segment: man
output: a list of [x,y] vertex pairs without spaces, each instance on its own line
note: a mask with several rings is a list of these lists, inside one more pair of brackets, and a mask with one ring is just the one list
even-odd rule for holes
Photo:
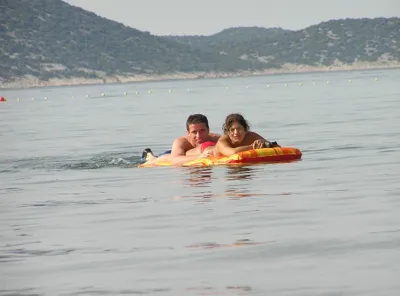
[[[169,161],[174,164],[178,164],[193,160],[202,157],[206,157],[213,152],[208,149],[203,152],[201,150],[201,144],[208,142],[217,142],[220,137],[218,134],[210,133],[208,121],[207,117],[201,114],[193,114],[188,117],[186,123],[187,134],[178,138],[174,140],[170,154],[164,154],[161,156],[163,160]],[[150,149],[145,149],[144,153],[145,159],[148,153],[152,153]]]

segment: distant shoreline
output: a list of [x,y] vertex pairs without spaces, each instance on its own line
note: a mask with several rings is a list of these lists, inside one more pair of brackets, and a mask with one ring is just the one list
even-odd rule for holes
[[61,79],[57,78],[44,81],[32,76],[27,76],[10,82],[0,83],[0,89],[26,89],[48,87],[77,86],[88,85],[103,85],[119,83],[151,82],[164,81],[207,79],[228,78],[241,77],[264,76],[280,74],[292,74],[309,73],[332,72],[366,70],[372,70],[393,69],[400,68],[400,61],[382,61],[380,62],[358,62],[351,64],[339,64],[331,66],[314,66],[290,64],[285,64],[279,69],[270,69],[259,71],[245,71],[225,73],[226,72],[198,72],[188,73],[178,72],[159,75],[126,75],[104,76],[100,78],[88,79],[79,77],[65,78]]

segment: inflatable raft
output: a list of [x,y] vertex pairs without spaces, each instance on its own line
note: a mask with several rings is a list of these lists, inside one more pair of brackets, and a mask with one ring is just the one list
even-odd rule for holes
[[[232,155],[228,157],[223,156],[221,157],[216,157],[200,158],[195,160],[189,161],[181,165],[186,167],[199,166],[233,165],[263,163],[270,163],[287,162],[301,159],[302,155],[301,151],[299,149],[292,147],[276,147],[272,148],[266,148],[256,149],[240,152]],[[163,160],[157,161],[157,159],[152,162],[147,162],[139,165],[138,167],[151,167],[170,166],[174,166],[171,162]]]

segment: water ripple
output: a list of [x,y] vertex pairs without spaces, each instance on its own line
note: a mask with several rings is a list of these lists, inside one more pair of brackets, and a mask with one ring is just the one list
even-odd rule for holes
[[125,154],[121,155],[110,154],[95,155],[86,160],[76,159],[69,157],[41,157],[25,158],[4,160],[0,162],[0,166],[7,167],[1,169],[0,173],[8,173],[27,169],[30,170],[89,170],[113,167],[128,168],[138,167],[137,166],[141,161],[141,157],[137,155],[129,155]]
[[126,199],[122,198],[114,199],[108,198],[110,199],[87,200],[50,200],[39,203],[21,204],[20,207],[24,207],[28,208],[35,207],[62,207],[74,205],[92,205],[113,204],[111,205],[120,204],[130,204],[143,203],[147,202],[152,199],[149,197],[143,197],[139,198],[131,199]]

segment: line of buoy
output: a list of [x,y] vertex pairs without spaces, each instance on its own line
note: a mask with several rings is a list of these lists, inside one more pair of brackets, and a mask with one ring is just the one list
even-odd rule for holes
[[[0,102],[6,102],[7,100],[4,96],[0,96]],[[296,86],[300,87],[304,86],[303,82],[298,82]],[[291,83],[283,83],[284,87],[289,87]],[[100,93],[101,98],[102,97],[106,97],[106,93],[102,92],[104,93]],[[374,81],[376,82],[380,81],[378,77],[373,78]],[[123,91],[123,96],[128,96],[128,92],[126,90],[124,93]],[[153,89],[152,91],[151,89],[146,92],[149,94],[153,94]],[[140,94],[139,90],[134,92],[135,96]],[[90,93],[85,95],[86,99],[91,97]],[[347,82],[349,83],[353,83],[353,79],[348,79]],[[311,81],[312,85],[316,85],[318,83],[315,81]],[[273,85],[269,84],[264,85],[268,88],[273,87],[271,86]],[[331,84],[330,80],[326,80],[325,83],[327,84]],[[227,90],[229,89],[229,86],[225,85],[224,87],[226,91]],[[169,89],[167,91],[172,94],[173,90],[174,89]],[[43,97],[44,101],[50,99],[46,96],[47,97]],[[187,92],[191,92],[193,90],[189,88],[188,87]],[[38,98],[32,97],[31,98],[32,101],[34,101]],[[248,85],[243,86],[247,89],[251,87]],[[15,99],[17,101],[21,101],[20,97]],[[282,84],[282,82],[277,82],[276,85]],[[72,99],[76,98],[74,97],[76,96],[71,96]],[[112,95],[115,96],[115,94]]]

